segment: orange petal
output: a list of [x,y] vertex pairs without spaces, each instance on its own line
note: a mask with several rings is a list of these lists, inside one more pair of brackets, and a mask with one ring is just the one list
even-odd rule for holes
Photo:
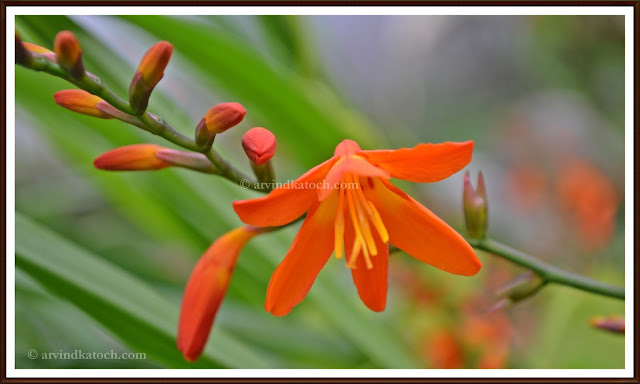
[[[378,253],[376,256],[371,256],[372,268],[368,269],[363,255],[358,255],[355,268],[351,269],[353,280],[357,288],[359,296],[365,305],[370,309],[377,312],[381,312],[385,309],[387,296],[388,284],[388,274],[389,244],[381,241],[378,235],[374,235],[376,246]],[[353,248],[354,236],[353,224],[349,220],[345,233],[345,248],[348,253]]]
[[244,223],[259,226],[279,226],[284,225],[296,219],[306,212],[317,198],[317,194],[316,190],[317,184],[321,182],[335,161],[333,158],[313,168],[293,182],[285,184],[275,189],[266,196],[254,199],[235,201],[233,207],[238,216]]
[[266,310],[276,316],[282,316],[288,314],[306,295],[310,289],[317,275],[329,258],[334,248],[334,223],[338,201],[337,194],[334,194],[322,202],[314,205],[309,212],[284,259],[272,275],[267,291],[265,306]]
[[412,148],[404,148],[396,150],[380,150],[362,151],[358,153],[365,157],[371,162],[389,171],[391,177],[416,182],[435,182],[446,178],[460,170],[471,161],[474,141],[448,142],[437,144],[419,144]]
[[215,316],[228,288],[229,282],[239,254],[244,245],[260,231],[248,227],[234,229],[216,240],[206,251],[193,270],[185,288],[181,309],[179,321],[177,343],[178,348],[183,354],[186,360],[194,361],[200,356],[208,338]]
[[426,208],[417,202],[386,180],[373,179],[373,188],[364,189],[367,197],[376,207],[388,231],[391,243],[421,261],[448,272],[455,274],[469,276],[474,275],[481,269],[481,264],[472,248],[460,234]]
[[[338,184],[343,180],[343,175],[346,173],[352,173],[358,176],[389,178],[389,173],[385,170],[374,165],[365,159],[359,156],[347,155],[339,158],[327,174],[322,187],[318,189],[318,198],[321,201],[333,191],[338,188]],[[350,188],[355,189],[355,187]]]

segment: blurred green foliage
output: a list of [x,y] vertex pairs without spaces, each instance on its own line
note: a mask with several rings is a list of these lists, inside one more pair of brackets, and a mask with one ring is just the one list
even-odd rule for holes
[[[432,366],[421,353],[424,341],[413,331],[453,321],[451,314],[474,292],[490,290],[492,271],[505,266],[482,254],[486,267],[474,280],[450,276],[401,255],[391,261],[421,271],[418,278],[439,285],[447,305],[422,313],[401,286],[392,286],[389,309],[383,314],[371,313],[361,304],[342,264],[332,261],[319,276],[306,301],[285,318],[275,318],[262,309],[266,289],[271,273],[284,255],[297,228],[290,228],[255,239],[243,252],[203,357],[194,365],[184,362],[174,343],[181,292],[196,259],[217,236],[240,224],[231,207],[232,200],[257,196],[224,180],[180,170],[143,173],[108,173],[94,170],[91,162],[99,154],[114,147],[142,142],[167,143],[122,123],[75,114],[54,104],[53,92],[72,87],[61,80],[16,66],[16,368],[419,368]],[[135,32],[126,39],[145,41],[166,40],[175,45],[170,70],[152,95],[149,109],[189,136],[201,117],[179,106],[193,103],[211,106],[220,100],[239,101],[248,109],[247,121],[216,141],[216,147],[237,166],[247,168],[238,137],[252,125],[266,126],[276,134],[279,149],[274,160],[280,181],[292,179],[330,156],[336,144],[345,138],[355,139],[365,148],[385,147],[383,137],[411,137],[399,130],[372,123],[373,117],[357,110],[324,69],[305,18],[292,16],[200,17],[140,16],[107,17],[21,16],[16,19],[17,31],[23,40],[50,48],[57,31],[68,29],[78,35],[86,68],[123,96],[143,51],[125,52],[85,23],[118,22]],[[624,338],[588,328],[589,316],[624,312],[623,303],[552,287],[512,311],[515,331],[508,368],[621,368],[624,364]],[[622,126],[622,104],[612,103],[590,79],[622,63],[621,36],[607,21],[578,19],[568,25],[552,17],[541,17],[531,32],[531,49],[541,70],[531,75],[546,86],[566,87],[585,94],[608,120]],[[46,352],[81,350],[103,352],[111,350],[145,352],[147,360],[56,360],[28,359],[27,350]],[[442,126],[428,136],[486,141],[488,136],[471,126],[479,121],[473,114],[463,114],[450,126]],[[620,283],[622,268],[609,260],[594,259],[589,275]],[[581,43],[582,31],[597,23],[613,31],[605,35],[588,34],[593,44]],[[531,324],[524,330],[517,329],[523,311]],[[184,87],[170,83],[171,73],[179,75]],[[450,223],[460,219],[443,210],[442,214]],[[189,84],[198,84],[204,91],[189,93]],[[412,133],[419,138],[426,128],[418,127]],[[585,62],[582,72],[571,69]]]

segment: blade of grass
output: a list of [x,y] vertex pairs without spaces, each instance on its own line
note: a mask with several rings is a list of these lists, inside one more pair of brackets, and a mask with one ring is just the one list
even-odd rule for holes
[[113,266],[17,213],[16,214],[16,266],[44,286],[47,290],[71,302],[101,324],[134,350],[146,353],[151,358],[173,368],[199,367],[266,368],[271,366],[270,357],[262,356],[224,333],[217,332],[215,343],[210,343],[201,359],[195,365],[184,361],[175,344],[175,335],[178,315],[176,307],[133,276]]

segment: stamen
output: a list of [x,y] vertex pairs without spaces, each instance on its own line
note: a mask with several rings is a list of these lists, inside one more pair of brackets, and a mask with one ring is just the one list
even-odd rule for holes
[[378,232],[383,243],[387,243],[389,240],[389,236],[385,226],[377,210],[371,201],[368,201],[368,205],[369,205],[373,213],[372,217],[372,222]]
[[[383,233],[387,234],[378,215],[378,222],[376,223],[375,219],[377,212],[368,201],[361,189],[362,185],[359,181],[358,177],[351,173],[348,173],[343,176],[345,181],[352,186],[357,186],[356,191],[353,191],[354,188],[346,188],[346,194],[350,217],[353,224],[355,235],[352,251],[346,267],[355,268],[358,255],[362,252],[368,269],[374,268],[370,257],[378,255],[378,251],[368,218],[369,217],[379,233],[381,233],[379,226],[382,225],[383,229]],[[336,233],[338,233],[338,219],[336,219]],[[381,234],[381,240],[386,238]]]
[[334,244],[335,256],[337,259],[341,258],[343,254],[344,232],[345,228],[344,211],[344,199],[345,191],[341,188],[339,192],[339,198],[337,214],[335,221],[334,228]]
[[[365,216],[363,212],[363,207],[371,217],[373,213],[371,211],[363,192],[360,188],[361,184],[357,183],[358,187],[355,193],[359,198],[355,201],[356,205],[356,209],[362,230],[366,243],[366,245],[372,256],[378,255],[377,249],[368,221]],[[356,185],[355,177],[351,176],[351,181]]]
[[356,269],[356,263],[358,254],[359,255],[361,248],[362,243],[361,242],[361,237],[357,237],[354,241],[354,242],[351,253],[349,258],[349,262],[345,265],[349,268]]

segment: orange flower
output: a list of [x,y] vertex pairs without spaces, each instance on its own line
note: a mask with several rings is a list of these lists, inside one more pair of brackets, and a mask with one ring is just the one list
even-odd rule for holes
[[610,242],[615,232],[616,218],[619,201],[618,194],[610,178],[595,166],[587,161],[579,158],[565,163],[560,169],[556,184],[556,189],[560,205],[571,217],[578,236],[582,241],[582,245],[587,249],[594,250],[604,247]]
[[234,209],[244,223],[259,226],[280,226],[293,221],[307,211],[307,215],[285,258],[275,271],[268,286],[265,309],[277,316],[285,315],[306,296],[318,274],[334,250],[337,258],[347,255],[347,263],[361,299],[371,310],[382,311],[386,307],[389,242],[421,261],[454,274],[473,275],[479,271],[481,264],[470,245],[454,230],[430,211],[389,182],[390,177],[417,182],[433,182],[441,180],[458,171],[470,161],[474,142],[431,144],[421,144],[411,149],[363,151],[354,141],[346,140],[338,145],[332,158],[310,170],[295,181],[281,186],[262,198],[234,202]]
[[177,342],[178,349],[182,352],[186,360],[193,362],[200,356],[207,340],[216,314],[227,290],[239,253],[247,242],[262,231],[260,228],[245,226],[233,230],[218,238],[203,255],[192,272],[185,289],[180,313]]
[[440,330],[429,338],[426,347],[425,355],[431,363],[433,369],[459,369],[464,367],[464,355],[462,345],[451,331],[445,330]]

